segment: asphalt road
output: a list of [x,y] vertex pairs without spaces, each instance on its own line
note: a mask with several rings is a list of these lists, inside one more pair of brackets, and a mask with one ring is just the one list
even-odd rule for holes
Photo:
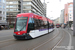
[[[74,36],[73,38],[71,33],[73,33],[73,31],[65,29],[58,28],[54,28],[56,29],[52,32],[47,34],[34,39],[26,40],[18,40],[14,39],[13,34],[13,29],[9,30],[4,30],[0,31],[0,50],[66,50],[66,49],[70,50],[66,47],[71,46],[69,47],[74,46],[73,42],[74,44],[73,40],[74,42],[75,40],[74,41],[75,37]],[[71,49],[74,49],[75,50],[74,48]]]

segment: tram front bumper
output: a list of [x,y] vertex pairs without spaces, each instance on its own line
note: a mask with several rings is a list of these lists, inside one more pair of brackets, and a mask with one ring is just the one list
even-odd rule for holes
[[16,38],[14,39],[31,39],[32,38],[29,34],[25,33],[21,35],[15,35],[17,34],[12,35]]

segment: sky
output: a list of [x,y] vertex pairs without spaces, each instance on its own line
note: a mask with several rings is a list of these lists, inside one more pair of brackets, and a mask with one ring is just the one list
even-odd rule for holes
[[[72,0],[45,0],[46,5],[47,3],[47,8],[46,6],[47,10],[47,14],[46,12],[48,18],[52,19],[56,19],[56,18],[60,17],[61,11],[63,8],[64,10],[64,4],[69,3],[74,1]],[[44,0],[41,0],[42,4],[44,1]]]

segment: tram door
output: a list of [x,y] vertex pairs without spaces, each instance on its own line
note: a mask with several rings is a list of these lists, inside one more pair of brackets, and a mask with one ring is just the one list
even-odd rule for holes
[[28,32],[29,34],[30,32],[33,37],[35,32],[34,29],[34,22],[33,18],[29,18],[28,27],[27,33]]

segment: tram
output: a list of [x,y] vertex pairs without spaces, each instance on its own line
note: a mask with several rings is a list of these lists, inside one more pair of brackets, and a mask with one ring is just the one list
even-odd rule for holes
[[48,33],[54,30],[54,26],[53,21],[45,17],[32,13],[20,13],[22,14],[18,14],[15,21],[14,32],[13,37],[14,35],[15,39],[18,39],[16,40],[21,39],[28,39],[35,38]]

